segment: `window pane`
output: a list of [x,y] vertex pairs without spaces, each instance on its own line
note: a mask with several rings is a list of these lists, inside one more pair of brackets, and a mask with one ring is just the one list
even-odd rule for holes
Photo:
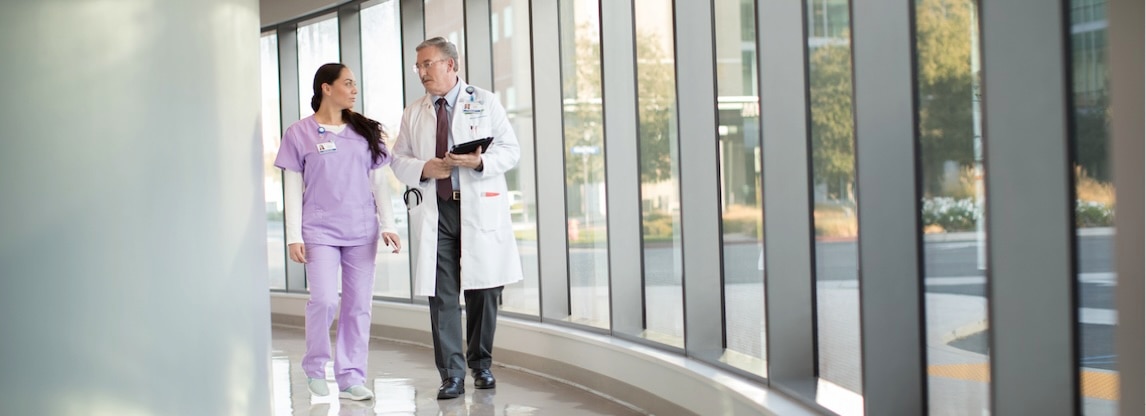
[[809,23],[808,54],[813,168],[815,248],[817,287],[817,321],[819,373],[821,378],[856,393],[861,393],[861,369],[860,365],[857,228],[854,165],[854,131],[853,127],[849,0],[817,0],[807,2]]
[[1117,288],[1113,260],[1113,209],[1116,196],[1112,181],[1112,171],[1109,149],[1110,142],[1106,2],[1102,0],[1071,0],[1071,40],[1074,141],[1075,145],[1073,162],[1076,198],[1075,210],[1078,271],[1078,299],[1080,304],[1078,329],[1081,362],[1080,383],[1084,415],[1117,415],[1117,406],[1119,379],[1114,348],[1114,331],[1117,315],[1114,303],[1114,292]]
[[762,216],[759,111],[756,59],[755,5],[753,0],[715,0],[718,108],[722,210],[726,329],[727,345],[722,361],[762,376],[767,376],[765,362],[765,326]]
[[672,3],[668,0],[637,0],[634,4],[637,64],[639,156],[640,160],[642,223],[646,320],[644,338],[682,348],[684,347],[682,278],[683,272],[680,232],[679,164],[677,137]]
[[[506,174],[511,200],[511,218],[523,264],[524,280],[505,287],[503,309],[533,315],[540,315],[539,272],[537,258],[536,198],[534,144],[531,50],[530,23],[528,19],[529,0],[491,0],[491,10],[502,10],[502,25],[518,27],[516,31],[508,31],[493,47],[493,89],[497,91],[521,147],[521,155],[518,165]],[[498,25],[492,24],[494,33],[498,33]],[[515,15],[524,17],[517,20],[509,20]],[[521,10],[518,14],[511,13],[513,9]]]
[[328,15],[314,20],[300,24],[297,30],[299,83],[300,119],[314,114],[311,104],[313,93],[313,84],[314,75],[320,66],[327,63],[339,62],[340,57],[338,27],[336,15]]
[[466,53],[464,15],[464,8],[462,0],[424,0],[425,31],[427,39],[439,36],[446,38],[457,47],[459,56],[459,74],[463,79],[467,78]]
[[[365,115],[382,123],[387,136],[386,141],[388,148],[393,149],[404,106],[399,4],[398,0],[365,3],[360,13],[363,66],[363,73],[358,76]],[[390,200],[396,226],[404,248],[400,254],[391,254],[392,248],[379,244],[374,290],[374,295],[407,299],[411,297],[409,248],[411,244],[409,237],[406,208],[401,197],[406,188],[395,177],[387,167],[384,172],[389,178]]]
[[986,258],[983,210],[984,196],[980,135],[977,22],[975,5],[972,0],[916,0],[919,147],[921,176],[926,320],[929,406],[932,414],[983,414],[989,411],[989,366],[986,288]]
[[261,36],[260,43],[262,126],[265,200],[267,216],[267,246],[269,279],[269,288],[286,290],[286,280],[285,267],[286,257],[283,203],[282,172],[274,164],[274,159],[277,154],[281,136],[279,76],[277,36],[274,31]]
[[571,321],[601,328],[609,328],[610,319],[607,223],[604,176],[604,155],[599,3],[595,2],[559,2],[561,40],[564,135],[566,154],[566,202],[568,221],[567,228]]

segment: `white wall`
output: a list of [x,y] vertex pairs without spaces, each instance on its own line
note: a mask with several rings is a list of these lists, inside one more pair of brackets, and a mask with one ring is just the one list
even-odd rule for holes
[[269,415],[269,322],[259,114],[259,5],[256,0],[19,0],[6,2],[0,15],[0,74],[4,75],[0,106],[0,408],[0,414],[97,415]]

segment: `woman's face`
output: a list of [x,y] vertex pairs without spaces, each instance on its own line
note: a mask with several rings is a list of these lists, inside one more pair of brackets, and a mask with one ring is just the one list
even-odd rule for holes
[[331,84],[322,84],[324,95],[323,102],[337,110],[349,109],[353,108],[358,91],[355,79],[353,73],[347,68],[343,68],[338,79]]

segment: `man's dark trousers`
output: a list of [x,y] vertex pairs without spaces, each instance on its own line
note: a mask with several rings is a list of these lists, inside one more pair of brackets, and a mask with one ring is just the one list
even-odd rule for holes
[[463,359],[462,350],[461,313],[459,299],[460,286],[461,226],[459,201],[438,198],[438,230],[437,249],[436,296],[429,297],[429,303],[436,365],[443,380],[449,377],[465,377],[467,367],[471,369],[488,369],[491,365],[494,334],[496,326],[497,303],[503,287],[469,290],[465,291],[467,325],[466,332],[468,345]]

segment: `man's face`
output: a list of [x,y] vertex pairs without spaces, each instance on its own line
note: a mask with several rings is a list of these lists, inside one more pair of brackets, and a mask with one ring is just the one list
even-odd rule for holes
[[418,74],[427,92],[432,95],[443,96],[454,86],[457,81],[457,74],[454,61],[443,54],[438,48],[432,47],[426,47],[417,52],[416,63],[418,67]]

